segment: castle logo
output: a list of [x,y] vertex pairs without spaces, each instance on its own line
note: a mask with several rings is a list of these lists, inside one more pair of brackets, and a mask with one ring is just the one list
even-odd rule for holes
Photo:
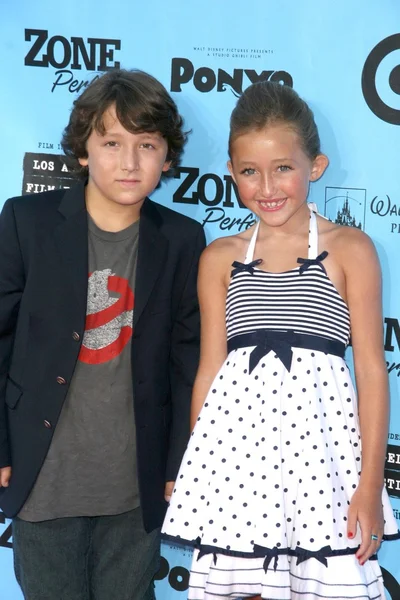
[[340,225],[344,225],[358,228],[364,231],[365,227],[366,199],[366,189],[360,188],[325,187],[325,206],[324,215],[330,220]]

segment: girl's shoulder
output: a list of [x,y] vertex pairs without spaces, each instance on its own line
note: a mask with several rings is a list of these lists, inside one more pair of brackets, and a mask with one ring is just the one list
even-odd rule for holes
[[238,234],[219,238],[210,243],[203,252],[202,259],[204,260],[215,259],[219,259],[225,262],[225,260],[244,260],[244,258],[254,230],[254,226]]
[[371,239],[368,235],[358,228],[344,225],[339,225],[319,216],[318,218],[318,226],[321,237],[323,241],[323,246],[337,258],[341,257],[347,261],[352,259],[357,260],[361,258],[368,258],[375,253],[375,248]]

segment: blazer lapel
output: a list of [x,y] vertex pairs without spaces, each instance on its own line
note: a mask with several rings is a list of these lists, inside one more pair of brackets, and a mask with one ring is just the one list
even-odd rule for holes
[[84,318],[86,314],[88,279],[88,234],[87,213],[85,203],[84,183],[80,183],[67,190],[59,206],[59,212],[63,215],[65,219],[55,230],[55,238],[56,245],[64,263],[70,281],[74,290],[77,301],[76,310]]
[[159,276],[166,259],[168,250],[168,241],[160,231],[162,220],[158,212],[154,203],[146,198],[141,211],[139,230],[139,241],[137,271],[135,289],[135,301],[133,323],[134,329],[145,307],[150,295]]

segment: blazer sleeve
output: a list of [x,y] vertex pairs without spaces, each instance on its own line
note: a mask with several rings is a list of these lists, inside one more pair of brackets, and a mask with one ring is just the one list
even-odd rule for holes
[[166,476],[166,481],[175,481],[190,433],[190,409],[192,389],[199,362],[200,336],[200,318],[197,291],[197,279],[199,258],[206,245],[204,231],[201,227],[187,255],[191,258],[183,290],[173,325],[171,340],[171,391],[172,413]]
[[13,202],[11,198],[6,202],[0,215],[0,468],[11,465],[11,461],[7,431],[7,423],[5,399],[7,379],[12,355],[18,312],[23,291],[25,278],[24,266],[17,231]]

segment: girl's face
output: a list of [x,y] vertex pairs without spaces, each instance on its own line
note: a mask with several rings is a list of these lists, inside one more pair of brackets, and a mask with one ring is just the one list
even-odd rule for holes
[[231,145],[231,159],[228,163],[228,167],[233,178],[238,187],[240,197],[243,203],[267,225],[272,227],[281,226],[288,222],[298,211],[304,210],[309,188],[309,182],[317,180],[323,173],[327,166],[328,162],[327,156],[320,154],[313,161],[305,154],[298,135],[293,129],[283,123],[269,126],[262,130],[254,130],[239,136]]

